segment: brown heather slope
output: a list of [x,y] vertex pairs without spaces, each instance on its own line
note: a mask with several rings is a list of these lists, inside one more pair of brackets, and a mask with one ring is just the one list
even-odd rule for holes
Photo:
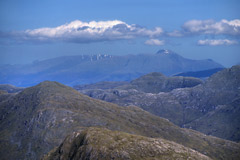
[[158,138],[150,138],[136,135],[128,134],[123,132],[117,131],[111,131],[106,129],[100,128],[92,128],[92,127],[80,132],[75,132],[71,135],[67,137],[61,145],[44,156],[43,160],[59,160],[57,159],[72,160],[110,160],[114,159],[121,160],[161,160],[159,159],[178,160],[194,159],[201,160],[210,160],[210,158],[196,151],[173,142]]
[[137,107],[132,106],[126,107],[121,107],[115,104],[93,99],[80,93],[73,89],[56,82],[45,81],[33,87],[27,88],[15,95],[10,96],[5,100],[0,102],[0,159],[38,159],[55,147],[59,145],[67,135],[75,131],[83,130],[87,127],[96,126],[102,126],[112,130],[116,130],[149,137],[161,138],[172,141],[193,149],[214,159],[240,159],[240,144],[205,135],[198,132],[178,127],[167,120],[153,115]]

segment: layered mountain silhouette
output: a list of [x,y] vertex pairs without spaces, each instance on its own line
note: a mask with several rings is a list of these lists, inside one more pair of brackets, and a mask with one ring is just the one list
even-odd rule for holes
[[[240,66],[238,65],[218,72],[213,75],[204,82],[199,79],[183,77],[167,77],[159,73],[152,73],[144,76],[132,81],[128,84],[109,89],[92,89],[87,87],[87,85],[82,89],[78,86],[74,87],[79,91],[91,97],[118,104],[123,106],[134,105],[138,106],[147,111],[158,116],[166,118],[178,126],[191,128],[202,132],[209,135],[212,135],[239,142],[240,140],[240,121],[239,116],[240,80]],[[88,86],[95,86],[93,84]]]
[[[3,93],[9,95],[1,100],[0,105],[0,159],[39,159],[45,154],[62,143],[65,147],[66,142],[63,141],[67,135],[75,134],[72,132],[80,133],[80,141],[75,142],[81,146],[81,142],[89,142],[95,140],[93,136],[100,141],[93,143],[97,145],[107,142],[99,136],[96,136],[95,133],[101,134],[109,139],[109,135],[115,138],[113,141],[130,136],[130,139],[125,139],[134,143],[127,142],[127,144],[142,147],[141,152],[153,155],[159,156],[159,152],[164,151],[160,148],[150,153],[149,148],[156,146],[161,147],[160,142],[167,145],[169,150],[173,152],[173,156],[187,156],[191,157],[198,156],[203,157],[203,154],[213,159],[240,159],[240,144],[233,142],[205,135],[199,132],[178,127],[167,120],[151,114],[135,106],[122,107],[115,104],[97,100],[81,94],[72,88],[56,82],[45,81],[37,85],[23,90],[15,94]],[[120,132],[117,137],[118,132],[113,132],[106,130],[100,130],[90,129],[86,131],[85,129],[93,126],[104,127],[111,130],[120,131],[143,136],[155,138],[162,138],[158,140],[146,138],[142,138],[144,144],[138,142],[139,136],[130,135]],[[78,154],[82,153],[75,150],[64,150],[60,149],[64,156],[68,151]],[[93,149],[90,153],[100,155],[102,151],[100,146],[100,150]],[[92,143],[87,144],[83,143],[84,148],[88,148]],[[156,144],[147,145],[152,141],[156,141]],[[124,149],[119,155],[124,156]],[[175,143],[181,144],[174,147]],[[112,156],[110,152],[106,156]],[[193,149],[189,151],[186,147]],[[88,149],[83,152],[88,153]],[[89,135],[86,137],[81,137],[85,135]],[[108,148],[115,150],[117,148]],[[167,151],[162,153],[170,153]]]
[[169,50],[161,50],[154,54],[126,55],[122,56],[102,55],[90,55],[72,56],[62,57],[40,61],[36,61],[32,64],[20,65],[6,65],[0,66],[0,84],[10,84],[23,87],[35,85],[45,80],[57,81],[67,85],[88,84],[103,81],[129,81],[151,72],[160,72],[166,75],[171,75],[183,72],[204,70],[218,68],[223,68],[223,66],[211,60],[193,60],[185,58]]

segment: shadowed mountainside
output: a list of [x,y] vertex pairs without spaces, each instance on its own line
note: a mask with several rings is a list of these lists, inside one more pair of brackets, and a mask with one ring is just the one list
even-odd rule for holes
[[200,79],[205,79],[220,71],[224,69],[225,68],[213,68],[215,69],[201,70],[203,71],[188,72],[181,73],[174,75],[177,76],[191,77],[202,78]]
[[240,98],[239,98],[228,104],[216,106],[216,110],[210,112],[188,124],[185,125],[186,128],[190,128],[196,130],[197,130],[208,135],[213,135],[218,137],[227,139],[232,140],[240,143]]

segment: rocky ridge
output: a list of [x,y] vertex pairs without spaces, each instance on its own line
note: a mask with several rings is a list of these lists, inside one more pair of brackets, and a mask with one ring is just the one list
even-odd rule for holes
[[61,145],[44,156],[43,160],[63,159],[66,160],[74,159],[89,160],[110,160],[114,159],[123,160],[154,160],[161,159],[176,160],[174,159],[182,160],[191,159],[206,160],[210,160],[210,158],[191,149],[170,141],[158,138],[150,138],[136,135],[128,134],[123,132],[115,131],[111,131],[106,129],[100,128],[89,128],[81,132],[75,132],[71,135],[66,138]]
[[[161,88],[159,89],[158,85],[153,84],[163,84],[162,79],[158,78],[155,80],[161,82],[153,83],[151,79],[150,82],[149,89],[140,89],[131,87],[119,86],[113,89],[91,89],[79,90],[80,92],[89,96],[95,98],[114,103],[124,106],[133,105],[138,106],[147,111],[158,116],[163,117],[168,119],[172,122],[182,127],[186,127],[193,128],[200,131],[203,131],[196,126],[191,126],[194,122],[196,120],[211,112],[215,112],[220,105],[227,105],[227,106],[240,97],[240,65],[234,66],[228,69],[225,69],[213,75],[203,83],[193,87],[187,88],[178,88],[174,89],[169,92],[162,92]],[[204,133],[213,135],[232,140],[238,141],[240,137],[233,136],[234,134],[239,132],[240,125],[239,127],[240,122],[239,121],[234,124],[238,124],[232,130],[231,135],[226,136],[222,133],[219,134],[220,130],[216,132],[204,132]],[[141,83],[148,86],[149,79],[139,78],[146,80]],[[227,128],[227,123],[220,123],[215,125],[220,125]],[[145,93],[150,92],[152,93]]]

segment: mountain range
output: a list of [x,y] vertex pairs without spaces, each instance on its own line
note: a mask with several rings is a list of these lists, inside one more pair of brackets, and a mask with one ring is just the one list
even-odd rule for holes
[[155,54],[150,54],[128,55],[121,56],[105,55],[90,55],[68,56],[33,62],[32,64],[18,65],[4,65],[0,66],[0,84],[10,84],[22,87],[26,87],[35,85],[45,80],[57,81],[70,86],[81,84],[88,84],[103,81],[129,81],[151,72],[160,72],[166,75],[171,75],[184,72],[204,70],[218,68],[223,68],[223,66],[209,59],[205,60],[193,60],[185,58],[170,50],[160,50]]
[[124,106],[133,105],[138,106],[147,111],[153,114],[167,119],[181,127],[185,127],[200,131],[208,135],[213,135],[222,138],[239,142],[240,140],[240,120],[239,118],[240,112],[239,108],[240,104],[240,66],[239,65],[226,69],[222,70],[214,74],[205,81],[195,78],[177,76],[173,77],[167,77],[160,73],[151,73],[125,84],[120,85],[120,83],[113,88],[106,88],[106,84],[104,88],[98,88],[99,84],[94,84],[81,86],[74,86],[78,91],[91,97]]
[[[145,153],[147,157],[154,155],[158,156],[162,153],[167,155],[171,154],[168,159],[176,159],[176,157],[201,157],[204,159],[210,158],[215,159],[240,159],[240,144],[226,140],[206,135],[196,131],[179,127],[175,125],[167,120],[154,115],[136,106],[122,106],[94,99],[80,93],[72,88],[56,82],[49,81],[45,81],[33,87],[26,88],[20,92],[14,93],[1,92],[0,99],[0,159],[6,160],[9,159],[13,160],[18,159],[39,159],[44,156],[50,155],[50,159],[61,156],[56,154],[68,155],[69,152],[78,158],[78,154],[100,155],[108,157],[111,156],[132,156],[141,157],[141,153],[129,154],[135,151]],[[117,147],[132,147],[131,146],[141,147],[126,151]],[[106,128],[110,130],[102,129],[88,129],[88,127],[95,127]],[[73,142],[68,135],[74,135],[75,132],[78,136],[73,137]],[[117,145],[109,146],[110,141]],[[156,149],[151,151],[151,147]],[[85,159],[90,158],[85,155]],[[81,147],[84,151],[80,152]]]

